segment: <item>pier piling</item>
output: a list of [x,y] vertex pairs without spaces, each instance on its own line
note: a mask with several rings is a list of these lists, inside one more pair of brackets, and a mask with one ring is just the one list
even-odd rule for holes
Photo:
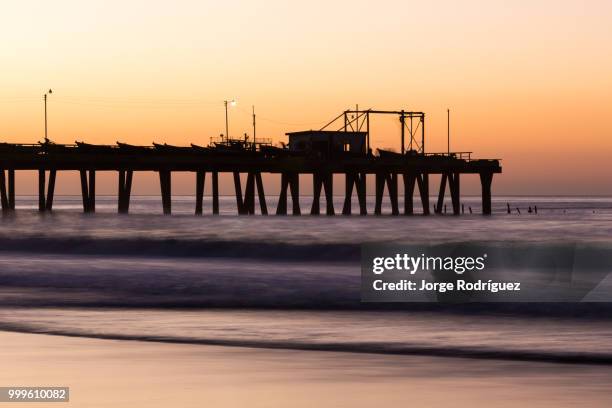
[[350,215],[352,211],[352,197],[353,187],[355,182],[353,173],[345,173],[345,198],[343,206],[342,215]]
[[276,213],[278,215],[287,215],[287,191],[289,183],[289,179],[287,173],[281,173],[281,186],[279,196]]
[[442,208],[444,204],[444,200],[448,175],[446,172],[441,174],[441,179],[440,186],[437,203],[434,208],[435,208],[435,213],[437,214],[441,214],[442,212]]
[[9,169],[8,172],[8,205],[10,210],[15,210],[15,170],[13,169]]
[[330,216],[331,215],[335,215],[335,212],[333,202],[333,173],[326,173],[323,179],[323,186],[325,191],[326,203],[326,215]]
[[357,182],[357,174],[352,172],[347,172],[345,175],[345,198],[342,213],[344,215],[351,215],[352,211],[352,201],[353,187]]
[[334,215],[335,213],[333,202],[333,175],[328,172],[315,172],[313,175],[313,201],[311,209],[311,215],[320,215],[320,200],[321,192],[323,189],[325,193],[326,209],[326,215]]
[[430,215],[429,192],[429,177],[428,173],[423,173],[416,176],[418,177],[416,178],[419,189],[421,201],[423,209],[423,215]]
[[256,187],[257,189],[259,202],[260,206],[260,210],[262,215],[268,215],[268,213],[265,195],[262,178],[262,177],[260,172],[255,173],[255,174]]
[[292,203],[292,215],[300,215],[301,213],[299,201],[299,173],[281,173],[281,188],[276,214],[279,215],[287,215],[287,208],[288,190],[291,195]]
[[382,172],[376,172],[376,192],[375,211],[375,215],[382,215],[382,206],[385,186],[386,184],[392,208],[392,215],[399,215],[398,198],[398,192],[397,173],[389,172],[386,173]]
[[[49,180],[48,185],[46,179],[46,170],[42,169],[38,169],[38,176],[39,212],[51,211],[53,203],[54,193],[56,174],[56,170],[54,169],[49,170]],[[14,188],[13,186],[12,191],[13,198],[11,199],[13,208],[14,208]],[[14,180],[12,182],[14,185]],[[10,176],[9,179],[10,182]]]
[[375,203],[375,209],[374,211],[375,215],[382,215],[382,201],[384,192],[385,176],[382,172],[377,172],[375,178],[376,176],[375,183],[376,192]]
[[243,200],[241,184],[240,173],[235,171],[233,173],[233,177],[235,190],[235,194],[237,206],[237,210],[239,215],[242,215],[247,213],[245,210],[245,204]]
[[202,215],[203,211],[203,200],[205,181],[205,177],[206,173],[200,170],[196,172],[196,200],[195,215]]
[[267,207],[261,174],[260,172],[249,172],[247,176],[247,180],[243,202],[242,202],[244,214],[255,215],[255,190],[257,190],[260,207],[260,211],[262,215],[267,215]]
[[4,169],[1,169],[0,174],[0,200],[3,212],[7,212],[10,211],[9,199],[8,198],[6,184],[6,178]]
[[397,173],[388,173],[385,177],[390,199],[392,208],[392,215],[399,215],[398,198],[398,190]]
[[[53,169],[49,171],[49,180],[47,188],[47,193],[45,205],[45,210],[50,212],[51,211],[52,211],[54,196],[55,183],[56,179],[56,171],[57,170]],[[14,197],[13,199],[13,209],[14,207]]]
[[[8,169],[5,174],[5,169],[0,169],[0,200],[3,213],[15,210],[15,173],[14,169]],[[7,174],[8,172],[8,189],[7,186]]]
[[480,176],[482,191],[482,211],[484,215],[491,215],[491,186],[493,175],[493,173],[489,171],[480,172]]
[[213,170],[212,175],[212,207],[213,215],[218,215],[219,213],[219,200],[218,179],[218,172]]
[[414,203],[413,199],[414,191],[416,180],[416,175],[412,172],[408,172],[403,174],[404,188],[404,215],[413,215],[414,211]]
[[360,208],[360,215],[367,215],[366,188],[367,190],[366,183],[366,173],[362,173],[360,174],[356,174],[356,186],[358,197],[359,204]]
[[292,215],[301,215],[300,205],[299,200],[300,195],[299,192],[299,173],[290,173],[289,185],[292,202]]
[[159,173],[161,194],[162,198],[162,202],[163,212],[164,215],[171,215],[171,172],[167,170],[160,170]]
[[80,170],[80,175],[82,195],[83,205],[83,209],[85,213],[90,213],[95,212],[95,188],[96,170]]
[[131,191],[133,172],[132,170],[120,170],[119,173],[118,198],[118,213],[123,214],[127,214],[129,210]]
[[449,172],[444,172],[441,176],[440,188],[437,203],[434,207],[436,214],[441,214],[443,208],[445,208],[444,200],[447,181],[450,192],[453,210],[453,215],[460,215],[460,179],[459,173]]
[[320,215],[320,197],[321,193],[322,183],[321,179],[318,173],[313,173],[313,201],[310,214],[313,215]]
[[449,185],[451,196],[453,211],[453,215],[460,215],[460,178],[459,173],[449,173],[448,178],[449,176]]
[[255,176],[254,172],[248,172],[243,204],[245,213],[251,215],[255,214]]
[[39,207],[39,212],[44,212],[46,209],[45,200],[46,202],[46,196],[45,198],[46,190],[46,173],[44,169],[39,169],[38,172],[39,176],[38,177],[38,185]]

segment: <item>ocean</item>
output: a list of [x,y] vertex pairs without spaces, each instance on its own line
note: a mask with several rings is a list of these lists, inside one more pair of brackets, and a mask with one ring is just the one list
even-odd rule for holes
[[[465,197],[466,215],[398,216],[236,216],[234,197],[221,197],[221,216],[193,216],[194,197],[173,197],[173,216],[162,216],[160,197],[133,196],[129,215],[116,215],[116,197],[98,197],[95,214],[82,214],[80,196],[56,196],[52,214],[38,214],[36,196],[17,197],[17,212],[2,217],[0,231],[0,330],[108,339],[308,350],[328,350],[361,353],[401,354],[593,364],[612,364],[612,307],[604,301],[612,298],[612,284],[603,285],[594,303],[559,303],[442,305],[422,304],[365,304],[360,302],[360,248],[363,243],[384,243],[425,245],[442,243],[520,245],[545,248],[575,245],[612,253],[612,197],[495,197],[492,217],[481,216],[479,197]],[[336,197],[336,208],[341,208],[342,197]],[[506,214],[506,202],[511,204],[512,214]],[[528,206],[537,207],[537,214],[528,212]],[[210,202],[205,200],[205,212],[210,213]],[[310,205],[302,202],[303,213]]]

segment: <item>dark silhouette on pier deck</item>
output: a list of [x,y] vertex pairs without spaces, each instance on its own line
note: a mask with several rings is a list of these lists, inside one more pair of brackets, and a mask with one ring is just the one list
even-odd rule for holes
[[[243,139],[226,139],[206,147],[195,145],[187,147],[158,144],[151,146],[137,146],[120,143],[116,145],[93,145],[81,142],[71,145],[63,145],[47,142],[34,145],[0,143],[0,196],[2,208],[4,212],[15,210],[15,170],[37,170],[39,175],[39,211],[52,211],[56,176],[58,171],[79,171],[84,212],[95,212],[96,171],[116,171],[118,175],[118,213],[129,213],[133,171],[153,171],[159,173],[163,211],[166,215],[171,213],[171,172],[196,172],[195,214],[200,215],[204,212],[203,199],[206,174],[210,175],[212,186],[212,214],[219,214],[218,174],[224,172],[233,174],[238,214],[255,214],[255,189],[257,193],[261,215],[268,213],[261,173],[276,173],[281,175],[281,186],[276,215],[286,215],[289,195],[292,202],[292,214],[301,215],[299,200],[299,174],[311,174],[313,178],[313,201],[310,214],[319,215],[321,194],[324,189],[327,215],[335,214],[333,203],[333,174],[345,174],[345,199],[341,214],[351,215],[353,187],[356,191],[361,215],[367,215],[366,196],[366,175],[374,175],[376,182],[376,197],[374,214],[381,215],[385,186],[390,200],[392,215],[399,215],[398,196],[399,175],[404,183],[404,215],[413,215],[413,192],[417,186],[424,214],[429,214],[429,174],[441,174],[441,181],[436,208],[436,213],[441,213],[448,182],[454,215],[460,214],[460,174],[479,174],[482,188],[482,214],[491,214],[491,186],[493,174],[502,172],[499,161],[491,159],[472,159],[470,152],[425,153],[424,114],[420,112],[357,110],[344,112],[321,130],[288,133],[290,145],[277,148],[266,142],[249,141],[247,137]],[[402,151],[398,153],[379,149],[377,155],[373,155],[370,146],[370,114],[392,114],[398,116],[402,125],[401,138]],[[345,120],[338,130],[329,130],[329,126],[341,119]],[[246,185],[243,191],[240,176],[243,172],[247,174]],[[406,132],[410,139],[406,150]]]

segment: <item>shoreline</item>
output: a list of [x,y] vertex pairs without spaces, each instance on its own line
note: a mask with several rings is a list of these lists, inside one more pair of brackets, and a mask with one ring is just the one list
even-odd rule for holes
[[509,407],[522,403],[528,406],[559,407],[580,405],[595,407],[611,406],[612,400],[608,387],[612,376],[612,368],[600,366],[554,365],[545,363],[458,359],[439,357],[407,356],[308,351],[258,349],[201,345],[136,342],[17,333],[0,331],[0,358],[7,369],[0,372],[0,385],[5,386],[70,386],[71,405],[82,407],[112,406],[117,407],[139,406],[158,407],[172,406],[194,407],[203,405],[237,407],[292,406],[296,407],[327,406],[367,407],[384,401],[388,405],[410,404],[420,406],[454,406],[489,407],[494,400],[496,406]]
[[435,358],[495,362],[571,365],[609,367],[612,373],[612,356],[607,354],[587,353],[578,352],[570,353],[555,353],[543,354],[536,352],[513,350],[500,351],[457,348],[453,349],[436,347],[423,348],[419,347],[401,346],[390,348],[386,345],[371,344],[352,347],[346,344],[304,343],[263,342],[244,340],[235,340],[195,339],[175,337],[171,338],[163,336],[141,336],[113,334],[81,334],[58,330],[39,331],[16,328],[9,328],[5,325],[0,328],[0,333],[10,333],[32,335],[40,335],[81,339],[159,344],[214,347],[295,352],[331,353],[380,356],[394,357]]

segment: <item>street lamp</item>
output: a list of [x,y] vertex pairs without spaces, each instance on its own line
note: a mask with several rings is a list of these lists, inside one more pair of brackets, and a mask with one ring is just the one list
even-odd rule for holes
[[230,101],[226,100],[224,101],[225,111],[225,123],[226,131],[225,135],[226,137],[226,141],[229,141],[228,119],[228,102],[232,108],[233,107],[236,105],[236,101],[237,100],[233,99]]
[[49,143],[48,135],[47,130],[47,99],[48,95],[52,94],[52,90],[50,88],[44,95],[43,97],[44,101],[44,115],[45,135],[45,143]]

